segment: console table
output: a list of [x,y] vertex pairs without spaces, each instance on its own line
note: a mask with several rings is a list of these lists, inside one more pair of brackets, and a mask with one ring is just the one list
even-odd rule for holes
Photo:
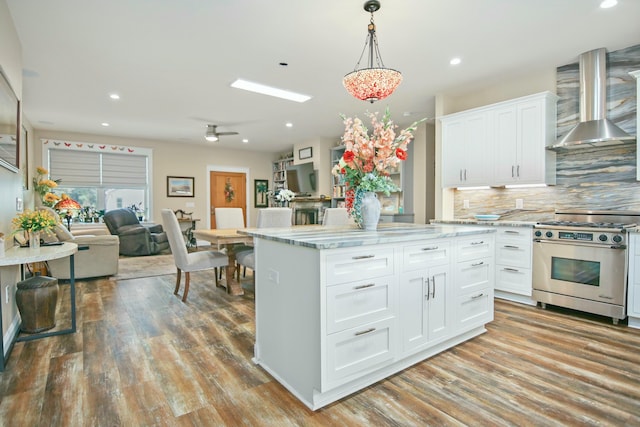
[[15,342],[20,341],[28,341],[50,336],[74,333],[76,332],[76,312],[74,255],[78,250],[78,245],[66,242],[61,245],[43,246],[37,249],[27,248],[16,246],[6,251],[5,256],[0,258],[0,268],[28,264],[28,263],[41,262],[62,258],[69,257],[70,267],[70,277],[69,281],[70,285],[71,315],[71,327],[66,329],[27,335],[20,337],[16,334],[10,345],[10,347],[5,357],[4,342],[4,328],[2,324],[2,307],[5,303],[0,295],[0,331],[2,331],[2,339],[0,339],[0,372],[4,371],[6,361]]

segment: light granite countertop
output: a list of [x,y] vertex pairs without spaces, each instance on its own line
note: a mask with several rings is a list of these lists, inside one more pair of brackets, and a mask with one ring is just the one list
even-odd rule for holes
[[353,226],[346,226],[334,227],[314,225],[308,226],[298,226],[287,228],[250,228],[238,231],[238,233],[288,244],[319,249],[330,249],[370,245],[398,243],[429,239],[437,239],[470,235],[476,235],[496,232],[495,228],[459,225],[388,223],[380,223],[376,231],[366,231]]
[[430,220],[430,224],[449,224],[470,225],[493,226],[523,227],[527,227],[532,228],[538,222],[534,221],[526,221],[506,220],[484,221],[480,221],[473,219],[461,219],[439,220]]

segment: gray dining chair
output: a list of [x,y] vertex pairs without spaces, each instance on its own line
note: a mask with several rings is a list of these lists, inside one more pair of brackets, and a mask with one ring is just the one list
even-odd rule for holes
[[323,216],[322,226],[334,226],[355,224],[353,220],[349,216],[347,208],[325,208]]
[[182,232],[177,218],[171,209],[161,209],[164,228],[168,238],[171,250],[177,270],[176,286],[173,294],[178,295],[180,287],[182,272],[185,272],[185,289],[183,294],[182,301],[186,302],[189,289],[191,272],[210,269],[214,269],[214,282],[218,285],[218,268],[227,267],[229,261],[228,256],[220,251],[208,251],[188,252],[184,241]]

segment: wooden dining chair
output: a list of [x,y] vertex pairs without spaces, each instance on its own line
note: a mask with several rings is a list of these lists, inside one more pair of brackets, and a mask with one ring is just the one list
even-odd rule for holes
[[185,272],[185,289],[183,295],[182,301],[186,303],[190,282],[190,272],[210,269],[214,269],[214,280],[217,286],[218,276],[218,268],[229,266],[228,265],[229,260],[227,255],[219,251],[208,251],[188,252],[184,241],[182,232],[177,218],[171,209],[161,209],[164,228],[168,238],[171,250],[177,270],[176,286],[173,294],[178,295],[180,287],[182,272]]

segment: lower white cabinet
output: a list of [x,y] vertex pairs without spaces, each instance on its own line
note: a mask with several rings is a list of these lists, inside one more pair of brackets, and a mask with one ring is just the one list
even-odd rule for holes
[[493,319],[494,233],[479,229],[470,233],[466,227],[464,237],[428,238],[333,249],[317,249],[256,237],[256,334],[255,361],[311,409],[315,410],[402,370],[416,363],[484,332],[484,324]]
[[530,297],[532,294],[532,243],[533,245],[532,229],[527,227],[504,227],[500,226],[496,228],[496,271],[495,290]]
[[629,267],[627,308],[628,322],[628,327],[640,328],[640,233],[629,233]]

